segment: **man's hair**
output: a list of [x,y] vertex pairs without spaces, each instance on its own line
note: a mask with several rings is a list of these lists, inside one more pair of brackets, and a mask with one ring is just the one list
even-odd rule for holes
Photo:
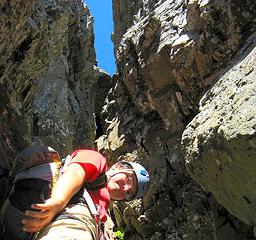
[[118,165],[122,167],[122,169],[133,169],[133,168],[128,162],[120,161],[116,163],[118,164]]

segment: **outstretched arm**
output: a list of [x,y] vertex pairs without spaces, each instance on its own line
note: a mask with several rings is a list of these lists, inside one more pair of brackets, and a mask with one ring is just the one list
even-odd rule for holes
[[24,226],[22,231],[31,232],[37,232],[41,230],[50,223],[57,213],[64,209],[70,200],[80,189],[84,182],[85,176],[85,172],[83,168],[77,163],[73,163],[68,166],[66,170],[56,183],[51,198],[46,201],[45,203],[41,204],[33,204],[32,207],[36,211],[30,210],[26,211],[25,214],[26,218],[23,219],[22,222]]

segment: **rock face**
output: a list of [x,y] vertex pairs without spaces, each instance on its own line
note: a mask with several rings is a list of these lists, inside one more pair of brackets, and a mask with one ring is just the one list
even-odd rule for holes
[[[126,226],[126,239],[253,239],[251,228],[242,223],[217,204],[210,194],[203,191],[186,173],[185,166],[184,152],[180,142],[184,129],[199,111],[199,101],[226,70],[227,65],[244,45],[246,40],[255,30],[255,1],[201,1],[197,0],[183,1],[127,1],[113,0],[115,31],[113,36],[118,71],[115,77],[115,84],[107,98],[102,117],[106,119],[104,123],[105,133],[98,141],[99,148],[114,162],[122,155],[126,158],[136,159],[147,167],[151,176],[151,185],[149,193],[145,195],[142,202],[135,202],[131,205],[119,204],[114,207],[114,212],[119,226]],[[200,168],[197,172],[193,167],[195,175],[200,174]]]
[[186,129],[183,135],[183,140],[186,150],[186,160],[189,171],[192,177],[206,190],[212,192],[217,200],[234,215],[251,225],[256,225],[255,210],[256,209],[255,202],[256,197],[255,188],[256,174],[255,176],[256,166],[255,162],[256,156],[256,86],[256,35],[253,35],[248,41],[247,45],[240,53],[236,61],[231,64],[228,69],[209,92],[204,96],[200,103],[200,113],[193,120]]
[[[199,0],[133,0],[127,1],[113,0],[115,28],[113,37],[118,72],[111,79],[109,75],[96,67],[94,45],[93,20],[86,6],[79,0],[1,0],[0,5],[0,133],[0,167],[9,169],[14,157],[23,148],[29,144],[39,142],[50,145],[60,152],[63,156],[78,147],[93,147],[96,129],[97,148],[105,154],[110,165],[121,158],[139,161],[149,170],[151,177],[150,189],[143,199],[127,203],[114,204],[112,211],[118,226],[125,228],[125,239],[130,240],[148,239],[153,240],[169,239],[174,240],[245,240],[254,239],[251,225],[255,225],[254,208],[255,192],[254,188],[255,124],[255,83],[254,79],[256,2],[252,0],[241,1]],[[190,175],[186,172],[185,157]]]
[[1,138],[0,145],[1,167],[8,168],[16,153],[32,142],[40,142],[52,146],[64,156],[76,147],[81,146],[92,146],[95,134],[94,113],[93,99],[91,90],[94,82],[96,82],[98,71],[94,65],[96,64],[94,45],[93,19],[85,5],[79,0],[60,0],[3,0],[0,4],[0,98],[0,110],[1,114],[0,125]]

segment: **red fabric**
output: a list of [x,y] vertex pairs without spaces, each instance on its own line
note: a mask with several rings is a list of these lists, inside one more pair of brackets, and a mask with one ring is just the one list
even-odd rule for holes
[[[95,180],[100,174],[107,171],[107,164],[106,160],[100,153],[93,150],[77,150],[71,154],[72,159],[70,163],[78,163],[82,166],[85,171],[86,175],[85,180],[89,182],[91,182]],[[107,217],[106,217],[108,206],[109,208],[110,201],[110,197],[106,187],[101,189],[93,191],[88,191],[94,203],[97,207],[99,207],[100,216],[100,220],[104,222],[105,222]]]

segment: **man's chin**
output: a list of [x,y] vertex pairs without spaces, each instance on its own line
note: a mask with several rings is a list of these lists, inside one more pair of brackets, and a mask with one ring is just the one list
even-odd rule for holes
[[110,199],[113,201],[122,201],[125,200],[121,197],[120,197],[113,195],[110,194]]

